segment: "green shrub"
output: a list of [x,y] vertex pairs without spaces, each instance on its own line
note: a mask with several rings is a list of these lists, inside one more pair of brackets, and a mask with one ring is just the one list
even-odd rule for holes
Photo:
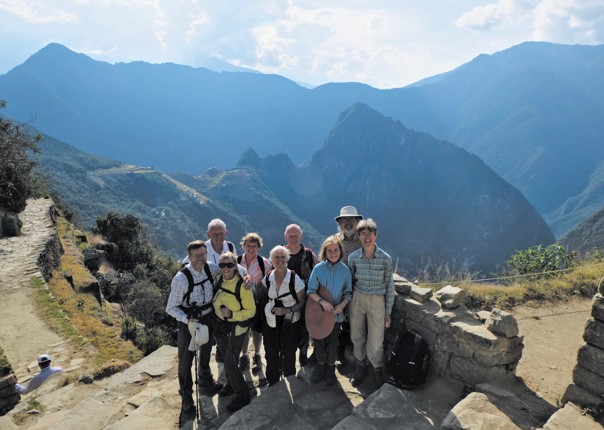
[[507,262],[513,274],[525,275],[526,274],[532,274],[540,276],[551,276],[554,271],[568,268],[572,262],[572,256],[568,255],[565,248],[558,243],[544,247],[541,245],[529,248],[525,250],[517,250]]

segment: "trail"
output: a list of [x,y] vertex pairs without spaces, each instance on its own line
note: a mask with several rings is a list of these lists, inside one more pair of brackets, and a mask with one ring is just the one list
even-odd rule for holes
[[25,211],[19,215],[23,225],[21,237],[0,238],[0,296],[2,300],[0,315],[0,345],[20,380],[27,380],[28,369],[36,370],[35,362],[38,355],[47,352],[53,354],[53,364],[61,364],[68,360],[67,343],[49,328],[35,312],[32,298],[33,290],[30,285],[32,277],[43,278],[37,266],[37,260],[45,245],[57,232],[49,212],[54,203],[49,199],[29,200]]

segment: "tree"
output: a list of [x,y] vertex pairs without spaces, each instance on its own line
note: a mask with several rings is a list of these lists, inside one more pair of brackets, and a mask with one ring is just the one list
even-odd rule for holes
[[155,250],[154,242],[148,229],[138,218],[130,214],[122,216],[114,212],[109,212],[105,218],[98,218],[93,232],[101,235],[116,245],[116,248],[108,252],[107,258],[114,266],[118,270],[130,271],[138,265],[149,265],[152,261]]
[[[27,199],[33,194],[36,176],[33,170],[35,163],[28,158],[31,152],[38,152],[37,142],[41,139],[39,135],[33,137],[21,126],[16,125],[11,121],[0,117],[0,207],[15,213],[19,213],[25,208]],[[0,100],[0,109],[5,107],[6,101]]]

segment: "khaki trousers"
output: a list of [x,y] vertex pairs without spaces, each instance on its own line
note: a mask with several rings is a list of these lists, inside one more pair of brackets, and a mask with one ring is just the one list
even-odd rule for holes
[[351,339],[354,346],[353,351],[355,358],[358,362],[364,362],[367,357],[373,367],[382,367],[384,359],[383,349],[385,309],[384,295],[377,295],[367,294],[354,290],[351,304],[349,308],[350,330]]

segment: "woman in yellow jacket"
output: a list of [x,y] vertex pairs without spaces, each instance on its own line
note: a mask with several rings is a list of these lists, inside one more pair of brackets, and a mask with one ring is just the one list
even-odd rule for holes
[[235,253],[227,252],[221,255],[219,265],[221,272],[215,282],[215,293],[213,303],[215,313],[217,317],[217,321],[215,334],[217,346],[223,356],[225,373],[228,382],[218,395],[225,396],[235,394],[235,399],[227,405],[227,411],[233,412],[238,410],[250,403],[250,393],[239,366],[239,357],[245,335],[249,329],[249,322],[255,313],[255,302],[252,290],[242,287],[243,280],[238,272]]

